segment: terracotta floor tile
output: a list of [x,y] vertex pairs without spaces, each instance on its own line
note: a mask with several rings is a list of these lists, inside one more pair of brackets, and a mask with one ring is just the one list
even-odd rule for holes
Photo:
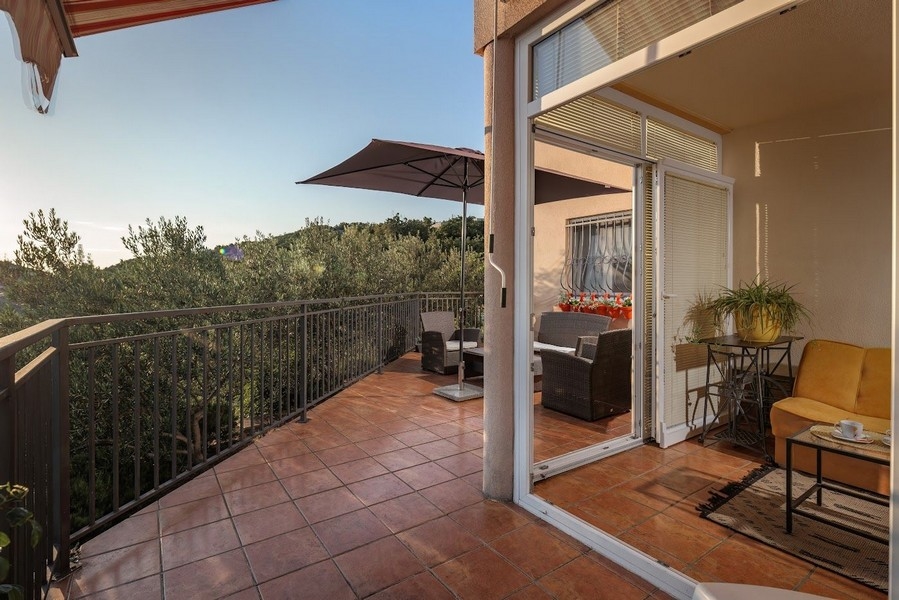
[[489,542],[502,535],[524,526],[532,521],[526,517],[521,515],[503,503],[490,500],[485,500],[476,504],[464,508],[450,514],[450,517],[460,524],[467,531],[485,541]]
[[261,583],[284,575],[328,558],[329,554],[311,528],[306,527],[245,546],[245,552],[257,583]]
[[446,440],[451,442],[458,446],[464,450],[475,450],[483,447],[483,438],[484,436],[482,432],[469,432],[459,435],[446,438]]
[[233,522],[243,546],[284,533],[305,527],[307,522],[294,502],[284,502],[279,504],[255,511],[246,513],[233,517]]
[[302,590],[303,600],[354,600],[356,596],[334,563],[329,559],[264,583],[260,585],[259,589],[264,600],[296,600],[298,596],[298,590]]
[[623,495],[634,501],[661,511],[690,495],[659,484],[655,479],[647,476],[641,476],[620,484],[617,488]]
[[557,476],[546,480],[537,482],[534,486],[534,493],[538,496],[561,507],[565,507],[575,504],[579,504],[602,491],[603,488],[594,483],[572,478],[561,478]]
[[392,436],[384,436],[362,441],[355,444],[369,455],[374,456],[401,449],[407,446]]
[[[121,585],[89,596],[89,600],[114,600],[131,599],[162,600],[162,576],[157,574],[132,582]],[[79,595],[71,594],[69,598],[73,600],[84,597]]]
[[489,548],[482,547],[435,567],[434,572],[461,600],[490,600],[504,598],[516,591],[524,588],[531,583],[530,579]]
[[253,586],[254,582],[247,562],[242,549],[237,549],[178,567],[163,574],[165,598],[219,598]]
[[749,583],[789,589],[793,589],[809,576],[815,567],[783,552],[776,553],[762,544],[744,536],[735,536],[725,540],[696,560],[688,572],[699,581],[720,581],[738,583]]
[[393,435],[395,438],[408,446],[416,445],[435,441],[441,439],[439,436],[423,428],[416,429],[398,433]]
[[163,508],[221,494],[222,492],[217,479],[214,475],[194,479],[160,498],[159,502],[159,506]]
[[535,524],[528,524],[521,528],[495,539],[490,545],[495,550],[532,578],[537,579],[557,568],[573,560],[582,554],[578,549],[553,536],[543,528]]
[[392,473],[382,475],[354,483],[347,486],[349,490],[367,506],[375,504],[414,492],[410,487]]
[[279,481],[274,481],[269,483],[243,488],[223,494],[232,516],[256,510],[288,501],[290,498]]
[[428,459],[413,449],[409,448],[398,450],[375,456],[374,459],[391,471],[396,471],[424,463],[429,461]]
[[82,569],[73,574],[71,588],[74,596],[83,596],[136,581],[161,572],[160,555],[160,541],[156,539],[87,558],[82,561]]
[[414,489],[418,490],[445,482],[455,478],[455,476],[435,463],[430,462],[398,471],[394,473]]
[[270,467],[277,477],[281,479],[304,473],[321,469],[325,467],[321,460],[314,453],[307,453],[277,460],[270,463]]
[[442,439],[413,446],[416,451],[433,461],[446,457],[452,456],[466,451],[450,442]]
[[325,468],[281,479],[281,483],[290,497],[295,499],[336,488],[342,486],[342,483],[329,469]]
[[335,488],[335,489],[300,498],[295,503],[309,523],[314,523],[332,518],[336,516],[357,510],[365,505],[345,487]]
[[276,445],[286,443],[290,443],[298,439],[289,429],[283,428],[277,428],[266,433],[255,440],[254,444],[258,447]]
[[260,600],[261,596],[260,595],[257,587],[254,586],[235,593],[227,596],[222,600]]
[[240,541],[231,520],[227,519],[168,535],[161,538],[161,553],[163,570],[168,570],[230,550],[240,547]]
[[506,598],[506,600],[549,600],[554,598],[536,584],[532,584],[514,593]]
[[391,534],[390,530],[386,528],[370,510],[364,509],[328,520],[313,524],[313,529],[333,557]]
[[233,491],[239,489],[273,481],[277,478],[271,467],[264,462],[261,464],[245,467],[221,473],[217,473],[219,483],[223,492]]
[[260,452],[269,463],[286,458],[310,453],[311,451],[301,440],[294,437],[293,441],[272,445],[259,447]]
[[329,467],[369,457],[369,455],[355,444],[349,444],[319,451],[316,451],[316,455],[323,463]]
[[692,563],[715,547],[721,542],[720,538],[709,535],[681,521],[664,514],[659,514],[644,521],[630,530],[631,533],[644,539],[647,543],[681,559],[685,562]]
[[472,430],[470,428],[458,422],[449,422],[427,427],[425,428],[442,438],[446,438],[466,433]]
[[337,432],[331,428],[331,433],[312,436],[302,439],[310,450],[317,452],[327,449],[343,446],[351,443],[351,441],[343,435]]
[[443,584],[432,573],[426,572],[409,578],[370,597],[368,600],[453,600],[453,596]]
[[395,434],[413,430],[419,429],[419,426],[404,418],[394,420],[379,424],[380,428],[389,434]]
[[400,532],[443,515],[442,511],[418,493],[412,493],[369,507],[373,514],[394,533]]
[[539,584],[557,598],[613,598],[617,600],[642,599],[646,597],[647,593],[588,557],[583,556],[570,562],[539,580]]
[[387,469],[373,458],[366,456],[367,457],[336,465],[331,467],[331,471],[345,484],[349,484],[387,473]]
[[578,509],[594,514],[606,522],[612,524],[620,531],[636,525],[656,515],[658,511],[642,504],[634,502],[615,488],[597,495],[576,504]]
[[127,519],[118,525],[91,539],[81,546],[81,557],[86,557],[105,553],[113,550],[160,538],[159,529],[159,519],[157,511],[151,513],[135,515]]
[[198,526],[214,522],[229,517],[229,513],[223,496],[216,496],[178,505],[172,507],[160,509],[159,514],[160,530],[162,535],[166,535]]
[[399,541],[394,537],[386,537],[336,557],[334,561],[359,597],[365,597],[389,587],[424,570],[422,563]]
[[797,591],[814,594],[830,598],[852,600],[885,600],[888,595],[884,593],[838,575],[834,573],[818,567],[811,574],[797,589]]
[[217,474],[221,474],[230,471],[265,463],[265,459],[258,449],[255,445],[250,445],[215,466],[212,470]]
[[386,431],[375,425],[369,424],[362,427],[348,430],[342,432],[347,438],[354,442],[359,442],[364,440],[368,440],[385,436]]
[[482,545],[481,541],[468,533],[457,523],[448,517],[441,517],[400,533],[397,537],[404,543],[428,566],[436,566]]
[[421,494],[446,514],[484,500],[484,493],[460,479],[454,479],[422,490]]
[[598,563],[634,586],[646,592],[653,592],[657,591],[654,585],[642,579],[637,575],[631,572],[614,562],[610,559],[592,550],[588,550],[586,556],[590,559]]
[[482,458],[470,452],[464,452],[464,453],[446,457],[435,461],[439,465],[459,477],[476,472],[481,471],[483,467],[483,462]]

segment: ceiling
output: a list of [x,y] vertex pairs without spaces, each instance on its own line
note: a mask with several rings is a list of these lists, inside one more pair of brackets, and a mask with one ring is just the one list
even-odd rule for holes
[[808,0],[794,9],[773,16],[697,48],[681,58],[673,58],[627,78],[622,82],[627,89],[636,91],[644,99],[723,132],[874,94],[890,94],[892,73],[891,2],[883,0]]

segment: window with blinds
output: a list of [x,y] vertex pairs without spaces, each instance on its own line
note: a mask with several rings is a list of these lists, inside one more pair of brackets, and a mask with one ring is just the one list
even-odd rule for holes
[[651,44],[743,1],[736,0],[609,0],[532,46],[533,67],[532,94],[535,99],[646,47]]
[[678,129],[668,124],[647,116],[646,123],[646,156],[652,159],[671,158],[715,172],[719,169],[717,144],[710,140],[696,136]]
[[623,151],[630,154],[642,155],[641,115],[632,109],[624,108],[606,100],[595,96],[584,96],[558,107],[536,118],[536,123],[545,128],[567,134],[573,134],[580,138],[601,146]]
[[568,279],[569,289],[573,291],[591,292],[632,293],[633,254],[632,249],[632,216],[630,210],[615,213],[570,219],[566,225],[567,235]]

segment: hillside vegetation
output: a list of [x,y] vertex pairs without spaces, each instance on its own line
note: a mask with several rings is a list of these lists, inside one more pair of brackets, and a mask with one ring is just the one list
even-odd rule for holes
[[[121,240],[133,257],[109,268],[97,268],[81,248],[81,238],[53,211],[32,213],[24,223],[13,262],[0,262],[0,337],[49,318],[306,299],[424,291],[450,291],[459,289],[461,216],[437,224],[429,219],[407,219],[397,215],[381,223],[345,223],[332,227],[320,219],[308,220],[303,228],[277,237],[260,233],[223,245],[208,248],[203,226],[190,226],[184,218],[150,220],[130,230]],[[480,291],[483,283],[484,220],[468,217],[467,290]]]

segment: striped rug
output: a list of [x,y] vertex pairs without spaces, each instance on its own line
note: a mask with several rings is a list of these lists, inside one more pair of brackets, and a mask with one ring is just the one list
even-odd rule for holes
[[[785,470],[766,465],[751,473],[741,481],[730,484],[712,496],[708,502],[697,507],[703,517],[776,548],[884,592],[888,591],[888,546],[799,515],[794,515],[793,534],[787,534],[785,530]],[[813,510],[831,521],[841,522],[871,533],[885,540],[888,536],[888,508],[874,503],[825,490],[821,508],[811,498],[802,505],[804,509]],[[814,479],[794,472],[793,485],[793,497],[797,496],[810,487]]]

